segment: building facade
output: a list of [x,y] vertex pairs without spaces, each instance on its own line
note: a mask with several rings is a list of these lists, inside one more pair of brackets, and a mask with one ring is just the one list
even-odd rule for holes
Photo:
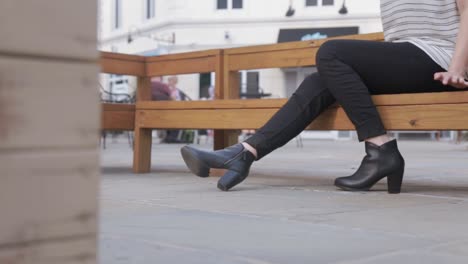
[[[100,0],[100,46],[102,50],[145,55],[156,55],[219,48],[266,44],[348,34],[377,32],[382,30],[380,21],[378,0],[346,0],[347,14],[340,14],[344,1],[338,0],[224,0]],[[277,98],[290,96],[304,76],[314,69],[285,69],[257,70],[241,73],[243,93],[251,93],[259,89]],[[214,76],[187,75],[180,78],[180,86],[193,100],[206,96],[205,87],[200,87],[201,83],[209,81],[212,85]],[[294,10],[291,14],[290,6]],[[289,10],[289,16],[285,15]]]

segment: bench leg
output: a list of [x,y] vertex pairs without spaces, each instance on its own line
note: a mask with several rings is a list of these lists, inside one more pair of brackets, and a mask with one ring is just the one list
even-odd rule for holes
[[133,173],[149,173],[151,166],[151,159],[152,137],[152,130],[150,129],[135,128],[134,139],[134,147]]
[[[214,150],[217,150],[222,149],[235,144],[238,143],[239,130],[215,130],[214,133]],[[210,172],[210,176],[213,176],[218,177],[224,175],[225,171],[224,169],[211,169]]]
[[214,150],[219,150],[238,143],[239,130],[215,130],[214,133]]

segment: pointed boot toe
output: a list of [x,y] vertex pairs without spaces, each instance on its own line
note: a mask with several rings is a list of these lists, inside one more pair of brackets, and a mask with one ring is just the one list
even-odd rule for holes
[[346,191],[351,191],[355,192],[364,191],[369,191],[371,187],[365,184],[363,185],[356,185],[356,182],[348,176],[349,177],[340,177],[336,179],[335,178],[334,184],[335,186],[340,188]]
[[190,146],[184,146],[181,150],[181,154],[185,163],[191,172],[196,175],[200,177],[209,177],[210,167],[205,163],[204,158],[203,151],[198,150]]

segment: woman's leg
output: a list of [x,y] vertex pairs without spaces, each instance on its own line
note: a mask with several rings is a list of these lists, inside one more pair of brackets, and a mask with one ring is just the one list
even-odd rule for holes
[[312,120],[335,101],[333,97],[320,80],[318,73],[314,73],[306,78],[288,101],[269,121],[250,138],[242,144],[238,144],[222,150],[214,151],[201,151],[187,145],[181,149],[182,156],[186,164],[193,173],[201,177],[207,177],[209,173],[209,168],[224,168],[228,170],[224,176],[218,181],[218,188],[224,191],[226,191],[243,181],[248,175],[251,164],[257,159],[261,158],[275,149],[283,145],[296,136],[310,124]]
[[433,80],[434,73],[442,70],[435,62],[417,47],[409,43],[388,43],[348,40],[338,40],[325,43],[317,54],[317,62],[319,73],[326,87],[343,108],[355,126],[360,141],[366,141],[366,155],[357,171],[349,177],[342,177],[335,180],[335,185],[345,190],[360,191],[368,190],[377,182],[383,178],[387,177],[389,193],[399,193],[404,173],[404,160],[398,150],[396,141],[385,142],[383,139],[380,144],[372,144],[376,139],[381,139],[386,132],[376,108],[371,99],[371,94],[387,94],[454,91],[454,88],[444,86],[439,82]]
[[455,88],[448,87],[433,79],[434,73],[443,70],[432,59],[421,50],[412,44],[408,43],[396,43],[350,40],[332,40],[323,44],[317,55],[317,65],[322,81],[343,108],[356,128],[359,140],[362,141],[385,134],[386,132],[376,108],[372,102],[371,95],[380,94],[393,94],[427,92],[455,91]]
[[252,136],[245,141],[247,150],[251,146],[256,155],[257,160],[262,158],[272,151],[284,145],[300,133],[318,116],[326,109],[336,101],[330,92],[325,86],[318,73],[313,73],[304,79],[304,80],[284,106],[262,127]]
[[323,44],[317,55],[317,64],[319,72],[306,78],[286,104],[261,128],[250,138],[246,140],[247,146],[260,159],[275,149],[282,146],[292,139],[313,121],[322,111],[336,100],[344,109],[356,128],[360,141],[372,139],[378,139],[373,143],[380,145],[389,140],[378,140],[387,133],[371,98],[371,94],[387,94],[448,91],[453,89],[433,80],[433,74],[442,70],[436,63],[417,47],[409,43],[392,43],[354,40],[333,40]]

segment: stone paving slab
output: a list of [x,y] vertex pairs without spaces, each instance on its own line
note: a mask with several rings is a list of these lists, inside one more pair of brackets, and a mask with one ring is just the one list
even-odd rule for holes
[[247,181],[229,193],[216,190],[216,178],[201,179],[189,174],[178,153],[179,145],[153,145],[153,173],[142,175],[131,174],[131,149],[124,143],[110,144],[102,154],[100,257],[101,263],[244,263],[250,264],[285,263],[468,263],[468,151],[466,145],[443,143],[403,141],[399,143],[407,162],[403,193],[399,195],[387,195],[385,181],[368,193],[351,193],[338,190],[332,185],[334,177],[350,174],[358,166],[363,154],[362,145],[353,142],[312,141],[306,140],[302,149],[290,144],[257,163]]

